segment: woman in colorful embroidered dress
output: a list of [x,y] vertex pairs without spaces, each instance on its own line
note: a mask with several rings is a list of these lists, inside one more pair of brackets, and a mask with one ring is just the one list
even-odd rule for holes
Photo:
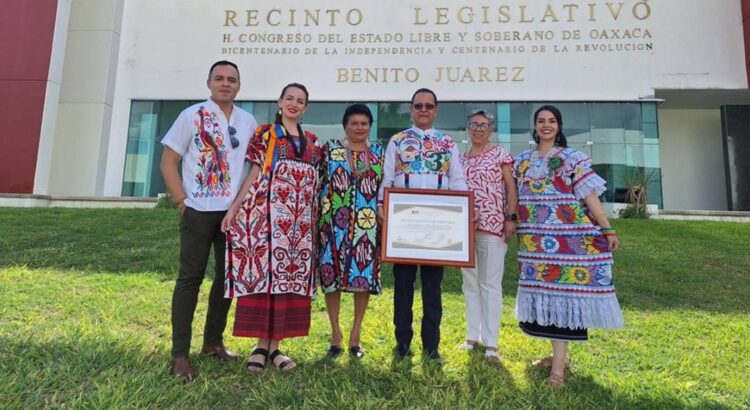
[[568,147],[562,128],[562,114],[554,106],[543,106],[534,113],[535,130],[533,136],[538,149],[523,152],[515,159],[514,172],[519,188],[519,248],[518,253],[520,274],[516,305],[516,314],[522,330],[530,336],[551,339],[552,356],[533,362],[535,366],[550,368],[549,384],[554,387],[563,386],[565,369],[569,363],[567,356],[569,341],[586,341],[589,328],[616,328],[625,325],[612,282],[612,253],[620,245],[597,196],[606,190],[605,181],[592,171],[590,158],[582,152]]
[[376,213],[378,188],[382,179],[383,147],[378,143],[369,143],[369,137],[373,116],[365,104],[354,104],[347,108],[342,119],[346,135],[345,139],[329,141],[324,147],[321,198],[320,242],[319,268],[321,285],[326,298],[326,306],[332,329],[328,356],[334,358],[341,354],[342,333],[339,324],[341,291],[354,293],[354,320],[349,337],[349,350],[352,357],[359,358],[365,355],[360,345],[361,326],[368,303],[370,294],[379,294],[381,290],[380,278],[381,274],[379,226]]
[[469,151],[461,154],[460,159],[469,189],[474,193],[475,205],[478,210],[478,218],[475,236],[476,268],[462,268],[467,328],[467,339],[460,347],[466,350],[473,350],[480,341],[485,345],[485,357],[491,362],[499,362],[500,358],[497,352],[502,308],[502,281],[504,270],[504,260],[509,240],[516,232],[516,220],[517,193],[512,171],[513,158],[508,150],[501,146],[490,143],[494,125],[494,116],[485,110],[475,110],[468,117],[467,131],[471,139],[472,145]]
[[283,371],[292,371],[297,365],[279,351],[279,344],[282,339],[307,335],[309,331],[311,298],[315,291],[314,267],[317,212],[317,195],[319,184],[319,168],[322,151],[315,135],[303,131],[298,122],[307,107],[308,93],[304,86],[294,83],[284,88],[278,101],[279,111],[275,123],[263,125],[256,130],[248,145],[247,160],[251,165],[251,171],[240,192],[228,211],[222,227],[229,231],[226,262],[226,297],[238,297],[234,331],[235,336],[259,338],[258,343],[248,359],[247,368],[251,373],[261,372],[267,361]]

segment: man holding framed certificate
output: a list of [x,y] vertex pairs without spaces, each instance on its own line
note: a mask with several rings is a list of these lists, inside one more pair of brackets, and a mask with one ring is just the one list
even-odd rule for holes
[[[410,110],[414,126],[391,137],[386,150],[382,182],[379,193],[378,215],[382,218],[387,211],[387,218],[393,218],[395,214],[407,212],[414,215],[410,220],[415,228],[402,228],[404,234],[401,240],[397,238],[383,246],[383,260],[389,260],[388,248],[411,247],[413,255],[408,264],[396,262],[393,269],[394,277],[394,320],[397,357],[402,360],[409,355],[412,336],[414,284],[418,267],[422,283],[423,317],[421,323],[421,335],[424,352],[429,359],[439,361],[440,324],[442,315],[441,286],[443,268],[438,261],[445,258],[438,257],[431,260],[415,259],[423,253],[437,252],[450,255],[453,250],[469,246],[472,240],[460,237],[454,239],[451,230],[435,230],[431,233],[429,228],[421,229],[432,222],[452,223],[456,226],[466,225],[463,230],[474,231],[469,225],[473,215],[473,203],[471,196],[467,196],[469,202],[427,203],[407,199],[401,204],[388,203],[386,196],[390,197],[390,188],[402,188],[393,191],[408,195],[410,191],[421,194],[431,190],[433,194],[441,190],[468,191],[459,157],[459,151],[454,141],[448,136],[432,128],[438,112],[438,101],[434,92],[423,87],[412,95]],[[461,222],[462,212],[467,217],[468,221]],[[443,237],[442,232],[447,232],[449,237]],[[431,219],[427,215],[438,215]],[[472,248],[467,254],[474,254]],[[436,231],[442,234],[433,235]],[[469,263],[473,265],[473,258]]]

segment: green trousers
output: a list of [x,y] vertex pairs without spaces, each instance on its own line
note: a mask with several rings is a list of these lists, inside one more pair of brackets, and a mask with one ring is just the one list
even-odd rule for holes
[[208,308],[203,338],[204,346],[211,346],[222,342],[227,320],[227,315],[231,305],[231,299],[224,298],[224,269],[226,238],[221,229],[221,223],[226,211],[204,212],[186,208],[180,222],[180,267],[173,294],[171,318],[172,326],[172,357],[188,356],[192,334],[192,324],[200,287],[204,278],[211,248],[213,246],[215,263],[213,283],[209,295]]

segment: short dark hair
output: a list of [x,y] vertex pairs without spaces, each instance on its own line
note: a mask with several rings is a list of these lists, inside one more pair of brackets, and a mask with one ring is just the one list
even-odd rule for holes
[[414,104],[414,101],[416,97],[419,93],[428,93],[432,95],[436,106],[438,105],[438,100],[435,93],[431,90],[427,88],[420,88],[414,93],[411,99],[411,104]]
[[211,67],[208,74],[208,78],[210,79],[212,75],[214,69],[218,66],[230,66],[237,70],[238,74],[238,81],[239,79],[239,71],[238,67],[235,63],[225,60],[222,60],[215,62]]
[[532,132],[532,136],[535,142],[538,144],[540,140],[535,130],[535,125],[539,115],[543,111],[547,111],[553,114],[558,124],[558,133],[555,139],[555,145],[565,148],[567,148],[567,139],[563,132],[563,126],[562,115],[559,109],[554,106],[550,105],[544,105],[535,111],[533,119],[534,125],[533,124],[534,129]]
[[347,107],[343,116],[342,124],[345,128],[350,118],[353,115],[363,115],[367,117],[371,126],[373,122],[373,116],[370,109],[365,104],[357,103],[358,104],[353,104]]

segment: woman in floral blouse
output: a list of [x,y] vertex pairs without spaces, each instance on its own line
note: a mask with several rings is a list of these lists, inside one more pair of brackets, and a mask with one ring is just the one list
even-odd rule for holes
[[475,110],[468,117],[467,131],[471,138],[472,145],[469,151],[459,155],[469,189],[473,192],[478,215],[475,237],[477,268],[462,268],[467,328],[467,338],[461,348],[467,350],[474,349],[481,341],[485,346],[485,357],[490,361],[499,362],[498,341],[502,308],[502,281],[504,269],[504,260],[509,240],[515,233],[515,226],[517,198],[515,182],[512,175],[513,158],[508,150],[501,146],[489,142],[494,126],[494,116],[485,110]]

